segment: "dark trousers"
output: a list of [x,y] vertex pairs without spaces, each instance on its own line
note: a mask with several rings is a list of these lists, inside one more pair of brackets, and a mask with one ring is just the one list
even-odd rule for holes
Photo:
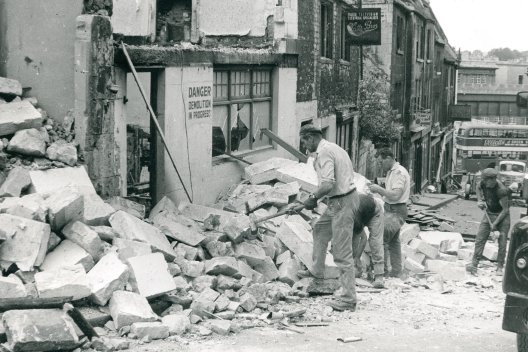
[[[491,227],[485,215],[484,215],[482,219],[476,236],[474,253],[472,261],[472,266],[477,267],[479,262],[482,258],[483,252],[491,231]],[[499,249],[498,248],[497,266],[503,267],[505,261],[507,241],[507,237],[510,227],[510,216],[508,215],[500,222],[497,229],[500,233],[498,243]],[[488,213],[491,220],[493,223],[499,214]]]
[[[384,231],[384,249],[385,271],[388,274],[392,276],[399,276],[402,271],[402,259],[401,250],[400,233],[399,229],[396,231]],[[385,211],[388,216],[392,215],[397,217],[401,225],[404,223],[408,213],[407,205],[403,203],[397,204],[391,204],[385,203]]]

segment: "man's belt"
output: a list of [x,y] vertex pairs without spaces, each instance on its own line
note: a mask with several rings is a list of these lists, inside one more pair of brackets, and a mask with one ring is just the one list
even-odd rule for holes
[[395,204],[389,203],[385,203],[390,206],[406,205],[408,204],[404,202],[401,203],[393,203]]
[[338,195],[330,196],[329,199],[338,199],[346,196],[349,195],[355,191],[355,189],[352,190],[346,193]]

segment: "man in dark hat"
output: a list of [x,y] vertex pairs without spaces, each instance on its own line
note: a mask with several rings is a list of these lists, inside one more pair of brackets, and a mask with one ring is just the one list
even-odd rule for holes
[[497,275],[502,275],[506,252],[507,237],[510,226],[509,199],[509,192],[507,187],[497,180],[498,173],[496,169],[487,168],[482,171],[482,180],[477,186],[476,192],[478,201],[478,207],[486,212],[490,219],[491,225],[485,213],[482,219],[476,237],[474,254],[472,259],[472,263],[467,266],[467,271],[475,275],[477,272],[478,263],[482,256],[486,242],[489,236],[492,231],[499,231],[500,235],[498,240],[499,248],[497,260]]
[[359,197],[353,181],[353,167],[349,156],[343,148],[322,138],[322,130],[310,124],[302,127],[300,131],[300,139],[305,148],[315,156],[314,165],[318,178],[318,189],[308,197],[304,204],[309,211],[317,206],[317,200],[323,198],[327,199],[327,209],[316,222],[313,229],[313,272],[315,277],[324,279],[325,260],[327,248],[330,241],[332,242],[332,252],[334,260],[340,271],[341,292],[335,294],[336,298],[327,304],[335,310],[341,311],[346,310],[355,311],[357,301],[355,287],[355,282],[353,248],[353,238],[354,220],[357,216],[359,205]]

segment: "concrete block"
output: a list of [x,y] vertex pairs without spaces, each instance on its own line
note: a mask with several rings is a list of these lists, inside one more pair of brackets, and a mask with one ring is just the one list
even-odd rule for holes
[[43,198],[38,194],[30,194],[20,198],[16,197],[11,197],[5,198],[3,202],[0,205],[0,213],[4,213],[29,219],[42,222],[46,222],[46,218],[48,209]]
[[197,292],[201,292],[207,288],[211,289],[215,289],[216,287],[217,280],[216,276],[208,275],[202,275],[192,280],[192,284],[193,290]]
[[113,207],[106,203],[96,194],[84,194],[84,205],[82,221],[84,224],[92,226],[105,226],[109,225],[109,219],[112,214],[116,211]]
[[216,308],[215,301],[219,297],[219,293],[211,289],[205,289],[195,298],[191,305],[192,312],[196,315],[202,317],[208,318],[212,317],[206,312],[210,313],[214,312],[215,306]]
[[231,242],[225,242],[214,240],[207,242],[205,246],[208,252],[212,257],[233,256],[235,255],[235,253]]
[[53,231],[60,231],[67,223],[77,220],[82,220],[84,208],[84,200],[82,195],[75,188],[68,187],[55,191],[46,200],[46,204],[48,209],[49,222]]
[[41,157],[46,156],[46,145],[45,141],[38,130],[34,128],[19,130],[15,134],[11,139],[7,148],[9,152],[28,156]]
[[263,248],[255,244],[248,242],[243,242],[235,245],[235,255],[237,259],[242,259],[252,266],[260,264],[265,260],[266,254]]
[[9,173],[7,177],[0,187],[0,197],[19,197],[24,190],[28,189],[31,184],[31,180],[27,169],[20,167],[14,167]]
[[229,289],[237,290],[241,288],[241,286],[238,280],[234,278],[227,276],[223,275],[219,275],[215,278],[217,278],[216,285],[216,289],[220,292],[222,292]]
[[414,249],[418,252],[425,254],[427,258],[434,259],[438,258],[438,252],[439,254],[438,248],[436,248],[421,240],[414,238],[409,244],[409,246]]
[[439,253],[438,259],[450,262],[456,262],[458,258],[457,257],[456,255],[452,255],[443,253]]
[[258,162],[246,167],[244,171],[244,178],[248,180],[253,184],[258,184],[268,182],[273,180],[277,178],[276,174],[276,170],[280,168],[288,165],[297,164],[295,161],[287,159],[275,157],[276,158],[271,158],[264,161]]
[[264,205],[270,204],[275,206],[280,207],[287,205],[289,200],[289,193],[287,189],[276,189],[274,188],[269,190],[262,193],[256,195],[252,197],[247,200],[247,208],[250,212]]
[[253,311],[256,307],[258,302],[257,303],[257,299],[253,295],[249,293],[246,293],[240,296],[240,298],[239,303],[240,301],[240,307],[242,307],[245,311],[249,312]]
[[276,264],[279,265],[283,263],[287,260],[292,258],[291,252],[288,250],[277,256],[276,260]]
[[47,224],[7,214],[0,214],[0,232],[5,234],[5,240],[0,247],[0,261],[7,263],[13,263],[17,265],[20,270],[27,271],[33,270],[33,267],[41,265],[46,254],[50,233],[50,226]]
[[112,242],[113,246],[117,248],[117,253],[120,260],[124,262],[128,259],[132,257],[147,255],[152,253],[152,249],[150,245],[146,243],[142,242],[128,240],[119,238],[115,238]]
[[114,231],[112,227],[108,226],[91,226],[91,227],[99,236],[102,240],[107,242],[112,243],[114,239],[119,238],[119,234],[118,234]]
[[420,228],[418,224],[412,224],[404,223],[401,228],[400,231],[400,240],[402,244],[407,244],[413,239],[417,237],[420,233]]
[[457,254],[460,249],[462,242],[456,239],[448,239],[441,242],[440,241],[439,251],[446,254],[457,255]]
[[79,221],[72,221],[65,226],[62,230],[63,235],[68,239],[73,242],[77,244],[86,251],[93,257],[95,261],[99,260],[103,253],[103,243],[98,234],[87,225]]
[[192,284],[187,281],[184,276],[176,276],[172,278],[176,286],[176,290],[179,291],[187,291],[192,288]]
[[425,265],[427,270],[440,274],[444,280],[460,281],[465,280],[466,276],[466,270],[464,266],[459,265],[456,263],[439,260],[427,260]]
[[63,140],[58,140],[50,145],[46,150],[46,156],[48,159],[61,162],[70,166],[75,166],[78,160],[77,149],[73,143],[69,143]]
[[165,338],[169,337],[169,327],[163,323],[157,322],[136,322],[131,325],[130,333],[134,336],[139,339],[143,339],[147,337],[151,340],[165,339]]
[[176,286],[171,275],[169,274],[167,264],[162,254],[160,253],[153,253],[147,255],[129,258],[128,261],[128,265],[130,269],[130,282],[133,289],[145,298],[153,298],[176,289]]
[[[296,255],[313,275],[313,263],[312,259],[313,237],[309,230],[307,230],[303,224],[288,221],[284,221],[278,230],[276,235],[287,248]],[[327,253],[325,268],[325,278],[335,278],[339,277],[339,271],[330,253]]]
[[314,168],[312,164],[306,163],[296,163],[281,168],[277,170],[277,179],[285,183],[298,182],[302,189],[310,193],[312,193],[316,191],[318,187],[318,182],[317,175]]
[[289,196],[287,197],[297,196],[300,191],[300,185],[298,182],[294,181],[295,182],[285,183],[278,183],[273,186],[277,190],[281,190],[279,191],[284,192]]
[[457,255],[458,259],[466,261],[468,261],[472,259],[474,251],[471,249],[467,249],[461,248],[460,250],[459,248]]
[[51,252],[47,254],[40,268],[44,271],[57,269],[64,266],[69,267],[80,263],[84,268],[86,272],[90,271],[94,265],[93,257],[81,247],[69,240],[64,240]]
[[459,241],[462,245],[464,242],[463,238],[461,234],[457,232],[453,232],[431,231],[421,231],[419,235],[420,239],[437,248],[440,248],[440,243],[445,240],[454,240]]
[[491,261],[496,261],[498,257],[498,246],[494,243],[486,243],[484,249],[483,253],[483,257]]
[[198,248],[187,245],[183,243],[178,243],[176,247],[174,249],[176,253],[180,256],[182,256],[186,259],[191,261],[197,259],[198,252]]
[[254,266],[254,270],[262,274],[264,282],[271,281],[278,279],[280,275],[278,270],[275,265],[275,264],[271,258],[266,256],[263,262],[259,263],[258,265]]
[[220,320],[216,319],[218,320],[212,320],[208,321],[208,325],[209,329],[215,333],[223,336],[227,336],[229,333],[231,329],[232,323],[228,320]]
[[30,103],[25,101],[6,104],[0,104],[0,136],[4,136],[13,134],[20,130],[35,128],[37,129],[42,127],[42,121],[43,121],[41,113]]
[[22,96],[22,87],[21,83],[17,80],[3,77],[0,77],[0,95],[17,96]]
[[4,313],[2,319],[6,331],[7,341],[14,351],[46,351],[73,350],[78,347],[79,341],[75,324],[67,314],[61,310],[57,309],[32,309],[30,310],[11,310]]
[[80,264],[68,267],[63,267],[56,269],[35,273],[35,283],[40,298],[65,297],[72,296],[75,301],[90,296],[91,292],[91,288],[84,267]]
[[175,263],[168,263],[168,270],[171,276],[173,276],[173,277],[181,274],[181,268]]
[[223,294],[221,294],[215,301],[215,312],[222,312],[228,309],[230,302],[231,302],[227,296]]
[[406,258],[404,262],[404,268],[414,273],[420,273],[424,271],[425,270],[424,266],[417,262],[409,258]]
[[236,276],[239,272],[239,267],[236,259],[232,257],[215,257],[205,262],[205,273],[211,275],[218,275],[220,274],[228,276]]
[[291,286],[300,279],[297,274],[300,269],[299,264],[293,258],[289,258],[282,263],[279,268],[279,276],[278,280],[286,283]]
[[200,244],[204,240],[205,236],[199,232],[193,221],[180,215],[163,211],[150,218],[155,226],[168,236],[177,241],[194,247]]
[[238,215],[231,216],[226,222],[223,227],[223,231],[229,238],[232,242],[237,243],[241,242],[251,234],[251,228],[250,221],[249,217],[241,214],[236,214]]
[[145,219],[146,210],[144,205],[121,197],[115,196],[105,200],[113,209],[117,210],[121,210],[126,212],[140,219]]
[[129,271],[127,266],[121,262],[115,253],[110,252],[103,257],[101,259],[87,275],[91,290],[91,300],[99,305],[104,306],[112,296],[115,291],[123,290],[129,278]]
[[204,264],[203,262],[195,261],[189,261],[182,258],[177,258],[176,257],[175,262],[181,268],[182,272],[182,274],[189,277],[193,277],[193,278],[201,276],[204,272]]
[[162,323],[168,327],[170,336],[175,335],[181,336],[191,328],[191,324],[188,316],[181,314],[172,314],[162,317]]
[[150,244],[154,252],[159,252],[163,253],[167,261],[171,261],[175,259],[175,254],[169,242],[163,233],[157,228],[123,211],[118,211],[112,215],[109,220],[112,227],[120,236],[121,238],[143,242]]
[[109,306],[110,313],[114,322],[116,329],[120,329],[125,326],[129,326],[137,322],[155,322],[158,318],[157,316],[153,311],[147,300],[147,299],[136,293],[124,291],[117,291],[113,293]]
[[23,282],[20,278],[14,275],[10,275],[7,277],[0,277],[0,299],[14,298],[27,297],[27,292]]
[[83,165],[78,167],[73,167],[57,168],[45,170],[38,170],[30,171],[29,174],[32,185],[30,189],[31,193],[52,194],[58,190],[69,186],[73,186],[82,194],[96,194],[96,191]]
[[258,245],[264,249],[265,255],[273,259],[275,259],[277,251],[276,244],[275,246],[276,240],[276,238],[268,235],[261,235],[261,241],[256,241],[252,242]]

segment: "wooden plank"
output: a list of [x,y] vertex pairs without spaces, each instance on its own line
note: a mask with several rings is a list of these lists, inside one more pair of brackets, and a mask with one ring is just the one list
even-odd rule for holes
[[66,303],[71,302],[73,298],[71,295],[67,297],[39,298],[30,297],[14,298],[4,298],[0,300],[0,312],[4,312],[9,310],[24,309],[34,309],[57,308],[62,308],[63,304]]

